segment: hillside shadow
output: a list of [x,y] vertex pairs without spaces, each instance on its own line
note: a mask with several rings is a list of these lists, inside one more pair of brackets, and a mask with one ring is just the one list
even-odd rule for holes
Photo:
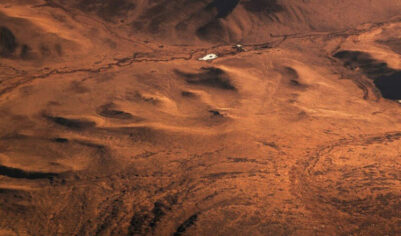
[[356,51],[341,51],[333,55],[344,62],[344,66],[350,69],[355,70],[359,70],[369,78],[373,80],[375,85],[380,91],[383,97],[388,99],[399,100],[401,99],[401,70],[392,69],[388,67],[387,63],[379,61],[373,58],[368,53]]

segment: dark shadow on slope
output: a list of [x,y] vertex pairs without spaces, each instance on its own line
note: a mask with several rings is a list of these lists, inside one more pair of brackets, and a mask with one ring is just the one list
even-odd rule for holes
[[95,127],[96,123],[92,121],[76,119],[69,119],[61,117],[44,116],[48,119],[53,122],[57,124],[71,129],[78,130],[83,130],[89,128]]
[[391,50],[401,55],[401,38],[391,38],[393,39],[383,40],[379,40],[375,42],[377,42],[384,45],[388,46]]
[[188,91],[182,91],[181,94],[181,96],[188,98],[195,98],[196,96],[197,95],[193,93]]
[[239,3],[239,0],[215,0],[206,8],[214,7],[216,8],[218,12],[216,18],[224,18],[231,14],[231,13]]
[[54,179],[52,178],[59,176],[57,175],[59,174],[55,173],[37,172],[25,171],[21,169],[9,167],[1,165],[0,166],[0,175],[1,175],[14,178],[35,179]]
[[333,56],[340,59],[344,62],[344,66],[353,70],[359,70],[369,78],[373,80],[375,85],[380,91],[383,97],[388,99],[399,100],[401,99],[401,70],[396,70],[388,67],[387,63],[379,61],[373,58],[368,53],[356,51],[340,51]]
[[129,119],[133,119],[134,117],[132,114],[122,111],[114,109],[113,108],[114,105],[112,104],[106,104],[99,107],[97,113],[102,116],[104,117],[118,119],[122,119],[124,120]]
[[302,90],[307,88],[308,86],[300,81],[300,77],[297,71],[290,67],[286,66],[284,67],[279,69],[279,71],[282,75],[284,80],[283,81],[292,88]]
[[12,31],[5,27],[0,27],[0,56],[9,56],[13,53],[14,53],[18,45],[18,44],[14,35],[12,32]]
[[51,140],[54,142],[59,143],[67,143],[70,141],[66,138],[55,138]]
[[218,68],[212,67],[202,67],[201,70],[203,72],[197,73],[187,73],[176,70],[175,73],[182,77],[184,77],[187,83],[191,84],[200,85],[216,88],[220,89],[231,90],[235,91],[236,89],[232,84],[229,77],[227,73],[222,70]]
[[99,16],[106,20],[112,20],[115,18],[123,18],[127,15],[128,11],[134,9],[135,7],[134,1],[126,0],[82,0],[76,5],[82,10],[88,12],[96,12],[98,16]]
[[191,227],[195,223],[198,218],[198,215],[196,214],[194,214],[186,220],[178,227],[176,231],[173,235],[175,236],[179,236],[183,234],[187,229],[187,228]]
[[217,20],[215,19],[210,22],[202,26],[196,30],[196,34],[200,39],[210,41],[215,41],[217,42],[222,40],[224,33],[224,28],[219,20]]
[[150,217],[150,216],[144,213],[136,212],[132,217],[130,221],[130,225],[128,229],[128,234],[129,236],[138,235],[143,235],[145,230],[144,230],[146,222],[149,221]]
[[277,3],[277,0],[245,0],[247,1],[243,1],[242,3],[245,9],[251,12],[257,13],[261,13],[270,14],[282,11],[285,9],[282,6]]
[[160,221],[162,217],[166,215],[166,211],[170,210],[172,208],[170,208],[163,203],[163,202],[158,201],[154,203],[154,207],[151,212],[152,212],[154,216],[149,225],[152,229],[154,229],[159,221]]

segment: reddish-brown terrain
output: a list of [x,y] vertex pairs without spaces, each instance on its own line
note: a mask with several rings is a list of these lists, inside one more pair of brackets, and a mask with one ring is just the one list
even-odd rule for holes
[[[401,2],[397,0],[94,0],[1,0],[0,9],[0,235],[316,235],[401,235]],[[219,57],[211,61],[197,60],[211,52]]]

